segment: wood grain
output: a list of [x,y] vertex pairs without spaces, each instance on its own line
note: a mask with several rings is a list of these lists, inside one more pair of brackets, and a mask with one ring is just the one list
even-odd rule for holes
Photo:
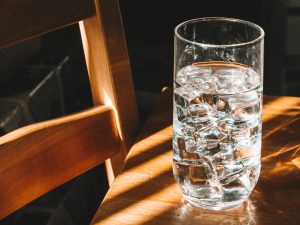
[[[127,49],[122,24],[118,1],[116,0],[95,0],[96,9],[97,15],[80,23],[80,27],[90,81],[94,101],[95,105],[103,104],[111,106],[115,110],[119,134],[124,143],[124,147],[120,154],[111,160],[113,170],[109,177],[110,183],[114,179],[114,175],[118,173],[122,167],[123,163],[128,151],[137,135],[137,130],[139,126],[139,122],[135,95]],[[111,167],[107,166],[109,172]]]
[[121,141],[118,135],[113,111],[110,107],[104,106],[100,106],[79,113],[61,118],[39,123],[18,129],[0,138],[0,219],[47,192],[110,158],[118,153]]
[[25,40],[50,31],[59,28],[75,23],[81,20],[95,15],[95,8],[92,0],[69,0],[45,0],[41,1],[33,0],[0,0],[0,34],[1,32],[0,41],[0,48]]
[[96,225],[113,224],[127,225],[132,224],[140,225],[161,224],[165,225],[200,224],[208,225],[223,224],[255,224],[259,225],[288,224],[300,224],[300,141],[300,98],[286,97],[264,97],[263,131],[262,170],[260,179],[249,199],[239,207],[224,211],[213,211],[205,210],[192,206],[183,200],[179,187],[175,184],[172,172],[172,157],[171,153],[172,147],[171,141],[172,135],[172,96],[170,91],[165,91],[160,102],[155,111],[147,122],[140,135],[127,157],[124,171],[117,177],[96,214],[92,223]]
[[129,148],[133,143],[139,124],[135,95],[119,7],[117,0],[46,0],[42,1],[34,0],[1,0],[0,5],[0,48],[39,35],[84,19],[80,26],[94,102],[97,108],[74,115],[33,125],[20,129],[0,138],[0,219],[61,184],[90,169],[107,159],[112,158],[111,162],[107,161],[110,182],[122,167]]

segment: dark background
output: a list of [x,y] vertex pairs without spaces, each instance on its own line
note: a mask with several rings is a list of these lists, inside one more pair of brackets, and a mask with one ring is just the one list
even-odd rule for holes
[[[265,42],[265,56],[264,93],[274,95],[285,95],[300,96],[300,0],[263,0],[241,1],[236,0],[218,1],[210,1],[188,0],[183,1],[159,0],[146,1],[134,0],[120,0],[123,22],[132,70],[132,74],[136,91],[141,121],[145,121],[164,86],[172,87],[173,69],[173,31],[175,26],[181,22],[193,18],[219,16],[239,18],[254,22],[262,26],[266,33]],[[7,121],[5,126],[0,127],[0,135],[27,124],[40,121],[75,112],[83,109],[92,106],[92,101],[78,26],[74,25],[15,46],[0,50],[0,122]],[[108,187],[104,167],[100,165],[94,169],[80,176],[37,200],[0,222],[0,224],[11,224],[18,225],[22,224],[49,225],[56,224],[63,225],[88,224],[99,204]],[[37,87],[41,82],[45,82],[31,98],[28,93]],[[20,107],[19,101],[25,101],[28,107]],[[12,118],[10,122],[7,118]]]

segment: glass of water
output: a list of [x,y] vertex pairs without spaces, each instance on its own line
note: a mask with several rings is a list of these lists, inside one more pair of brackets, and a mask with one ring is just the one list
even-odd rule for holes
[[257,182],[259,177],[261,165],[262,97],[263,81],[263,60],[264,30],[257,25],[250,22],[237,19],[225,18],[200,18],[181,23],[175,28],[174,57],[174,83],[173,134],[173,172],[176,182],[180,185],[185,199],[192,204],[207,209],[220,210],[237,206],[248,198]]

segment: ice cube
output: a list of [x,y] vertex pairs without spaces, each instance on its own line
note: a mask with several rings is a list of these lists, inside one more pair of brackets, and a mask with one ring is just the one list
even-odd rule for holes
[[186,124],[184,125],[186,126],[181,127],[180,134],[179,136],[174,133],[174,136],[176,136],[175,142],[177,147],[179,148],[183,151],[193,152],[196,150],[197,144],[196,146],[195,132],[195,128],[191,127]]
[[216,96],[214,94],[204,93],[201,95],[201,98],[203,102],[209,104],[207,105],[213,106],[215,104],[216,100]]
[[[239,179],[237,179],[225,184],[222,185],[222,189],[224,192],[224,193],[223,197],[224,201],[234,201],[239,200],[241,199],[241,195],[242,196],[249,193],[245,193],[245,192],[241,186],[241,183]],[[240,219],[239,224],[243,224],[245,223],[241,223],[241,221]],[[248,222],[247,224],[249,224]]]
[[216,169],[215,165],[211,159],[212,158],[207,157],[201,153],[198,154],[201,156],[201,160],[202,160],[205,166],[206,177],[208,178],[209,186],[210,184],[212,193],[211,191],[212,196],[210,197],[218,197],[222,196],[223,192],[221,185],[218,178]]
[[240,189],[241,185],[239,179],[237,179],[227,184],[224,184],[222,185],[224,190],[226,191],[224,192],[228,192],[227,193],[235,190],[236,189]]
[[213,74],[220,75],[231,75],[231,74],[235,75],[239,75],[244,76],[245,74],[244,68],[238,67],[219,66],[217,67],[213,67],[213,71],[212,69]]
[[218,71],[218,74],[214,75],[217,77],[217,82],[216,82],[218,93],[227,94],[232,94],[239,93],[239,92],[247,90],[247,88],[244,79],[244,74],[242,71],[234,69],[229,70],[229,69],[222,71]]
[[227,136],[225,135],[221,132],[215,127],[211,127],[201,132],[200,133],[197,140],[198,144],[198,148],[197,151],[202,152],[200,153],[206,156],[211,157],[220,152],[221,151],[225,151],[225,146],[224,146],[226,142]]
[[211,119],[210,116],[210,112],[211,114],[209,107],[205,104],[194,104],[189,106],[188,111],[189,121],[191,121],[195,123],[199,123],[206,122]]
[[[254,121],[246,121],[248,122],[238,124],[238,126],[233,126],[231,133],[231,137],[234,142],[237,143],[243,143],[243,142],[247,143],[251,142],[250,144],[252,144],[251,140],[252,137],[260,133],[261,131],[261,123],[256,120]],[[237,124],[236,122],[235,124]],[[244,145],[245,147],[245,144]]]
[[218,79],[213,75],[209,74],[204,74],[206,75],[203,75],[191,78],[188,79],[188,84],[192,86],[202,93],[215,93],[217,92],[217,88],[216,83]]
[[260,117],[258,117],[251,120],[243,121],[234,121],[233,119],[232,128],[233,133],[234,131],[238,131],[250,128],[254,128],[258,126],[260,126],[261,122]]
[[211,199],[214,198],[220,199],[224,194],[224,192],[220,183],[219,180],[215,179],[210,179],[209,181],[212,191],[211,197],[210,197]]
[[250,166],[248,167],[249,179],[253,186],[255,186],[258,180],[259,174],[260,174],[260,170],[261,166],[260,163],[253,166]]
[[181,106],[179,107],[185,108],[189,106],[191,104],[196,104],[200,102],[201,102],[200,97],[200,92],[196,90],[190,86],[187,85],[182,87],[176,88],[175,87],[174,92],[175,102],[176,106]]
[[230,125],[225,121],[219,121],[218,124],[218,128],[222,134],[227,135],[229,135],[231,131]]
[[229,174],[223,178],[220,179],[220,183],[223,185],[227,185],[234,181],[235,181],[239,178],[247,173],[247,169],[246,167],[242,167],[242,168],[233,172]]
[[251,92],[242,93],[231,98],[230,99],[231,108],[235,109],[238,108],[245,108],[251,106],[258,104],[257,103],[260,99],[260,97],[256,91],[249,91]]
[[260,104],[261,103],[257,102],[253,105],[244,107],[245,108],[236,108],[233,113],[233,116],[234,120],[239,121],[245,121],[250,120],[258,116],[260,112]]
[[173,130],[174,134],[181,135],[183,135],[183,129],[186,128],[186,124],[182,123],[183,122],[178,121],[176,117],[174,117],[173,124]]
[[[221,149],[220,145],[218,144],[214,146],[210,146],[204,143],[201,146],[201,150],[200,150],[203,155],[210,157],[214,155],[220,151]],[[200,149],[199,147],[198,149]]]
[[261,122],[260,117],[254,119],[246,121],[235,121],[232,126],[231,129],[231,135],[232,139],[236,142],[240,142],[240,139],[242,142],[242,139],[247,139],[251,138],[256,135],[260,133],[261,133]]
[[218,128],[214,127],[211,127],[207,129],[203,131],[202,130],[199,134],[200,139],[201,137],[201,142],[209,149],[217,147],[218,144],[226,138],[226,137]]
[[195,128],[191,126],[187,125],[189,124],[184,124],[186,125],[181,129],[181,131],[184,135],[185,136],[194,137],[195,139]]
[[188,138],[185,143],[186,147],[186,149],[187,151],[192,153],[195,152],[195,151],[197,147],[197,146],[196,142],[194,138]]
[[175,178],[176,181],[180,184],[184,184],[185,179],[188,175],[189,171],[189,165],[187,163],[176,161],[178,160],[174,160],[173,167],[173,174]]
[[200,158],[199,154],[193,152],[189,152],[192,151],[190,144],[192,143],[186,143],[185,139],[182,137],[177,137],[177,142],[178,154],[181,159],[186,160],[192,161],[199,160]]
[[188,112],[190,116],[195,117],[207,117],[210,112],[210,111],[207,105],[203,104],[193,104],[195,105],[190,105],[189,109],[188,107]]
[[216,109],[219,111],[225,112],[229,112],[230,110],[228,99],[224,97],[219,97],[216,99],[215,106],[216,104]]
[[[174,129],[173,138],[171,139],[173,139],[172,143],[173,149],[173,156],[179,159],[180,151],[181,150],[184,148],[186,147],[184,145],[183,147],[180,141],[177,140],[179,139],[180,140],[182,137],[182,135],[176,132],[175,131]],[[178,144],[179,143],[179,146]]]
[[217,176],[222,178],[222,177],[226,176],[224,175],[225,173],[225,169],[223,164],[219,163],[218,163],[215,165]]
[[191,65],[189,66],[184,67],[177,72],[176,78],[176,82],[180,84],[181,85],[185,85],[189,79],[192,79],[196,77],[200,76],[204,74],[210,74],[211,72],[211,68],[207,67],[200,67]]
[[249,68],[246,70],[245,71],[245,83],[248,89],[252,89],[256,87],[261,84],[260,80],[260,76],[253,70]]
[[[255,137],[251,139],[247,139],[245,141],[241,141],[241,140],[235,145],[234,156],[235,160],[242,160],[247,159],[251,157],[258,156],[260,156],[261,152],[261,138],[256,136],[257,137],[253,136]],[[247,141],[249,140],[249,142]]]
[[199,186],[206,186],[208,183],[208,178],[207,173],[210,173],[209,169],[203,162],[202,164],[194,165],[190,165],[189,169],[189,173],[188,175],[190,184],[196,185]]
[[179,151],[185,151],[186,150],[185,139],[182,137],[177,137],[177,146]]
[[242,170],[244,167],[245,166],[241,163],[231,163],[227,164],[223,162],[224,163],[217,163],[215,166],[219,179],[224,179],[230,177],[237,172]]
[[220,154],[221,153],[231,153],[233,150],[233,142],[229,139],[225,139],[225,140],[219,143],[221,150]]
[[194,128],[195,130],[195,137],[198,138],[201,133],[202,132],[214,126],[215,126],[216,123],[212,120],[212,118],[208,119],[210,120],[199,122],[199,121],[192,118],[189,118],[186,122],[186,124]]
[[246,190],[247,192],[251,192],[253,187],[253,184],[249,178],[248,173],[245,174],[239,178],[239,181],[243,186]]
[[223,142],[219,144],[221,150],[216,154],[213,156],[213,160],[214,164],[232,164],[235,159],[233,144],[231,142],[225,143],[227,142]]
[[233,120],[238,121],[245,121],[254,119],[260,115],[261,108],[260,103],[260,96],[255,92],[257,91],[250,91],[252,92],[238,94],[236,95],[231,95],[219,97],[216,100],[216,109],[221,112],[226,112],[225,116],[231,116]]
[[179,121],[183,121],[186,117],[185,109],[184,109],[178,105],[176,107],[176,116],[178,120]]

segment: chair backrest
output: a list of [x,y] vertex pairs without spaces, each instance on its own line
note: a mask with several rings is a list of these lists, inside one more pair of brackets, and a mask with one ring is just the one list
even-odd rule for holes
[[113,0],[0,0],[0,48],[8,46],[74,23],[79,23],[95,107],[72,115],[23,127],[4,136],[0,137],[0,219],[15,211],[36,198],[106,160],[110,182],[122,166],[122,161],[126,155],[128,149],[133,142],[138,126],[138,118],[131,72],[123,30],[118,1]]

